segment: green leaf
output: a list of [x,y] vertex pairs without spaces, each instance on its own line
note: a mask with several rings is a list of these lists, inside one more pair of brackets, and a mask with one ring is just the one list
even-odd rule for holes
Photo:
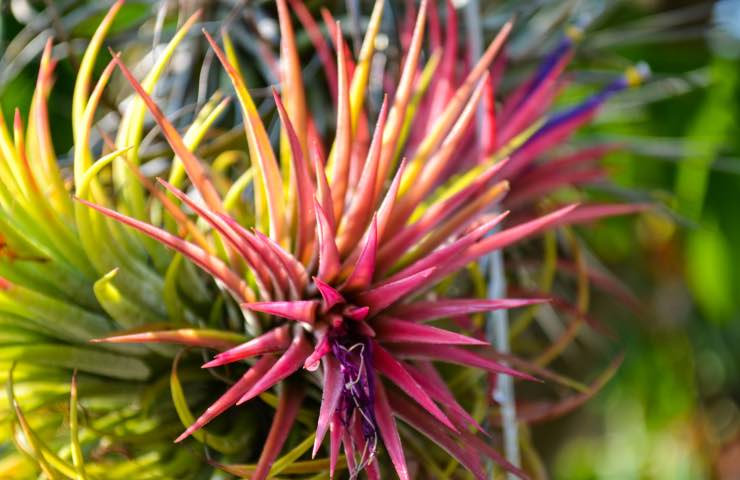
[[79,438],[78,411],[78,400],[77,377],[77,372],[74,371],[70,391],[70,410],[69,414],[70,440],[73,463],[76,470],[75,480],[87,480],[87,476],[85,472],[84,459]]
[[34,345],[14,346],[0,348],[0,361],[11,361],[26,362],[31,364],[72,369],[78,369],[84,372],[101,375],[124,380],[144,380],[148,378],[151,372],[148,366],[141,360],[85,347],[81,347],[57,344],[38,344]]

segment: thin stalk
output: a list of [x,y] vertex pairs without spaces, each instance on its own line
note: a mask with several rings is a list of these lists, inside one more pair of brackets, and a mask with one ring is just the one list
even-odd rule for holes
[[[521,466],[513,377],[506,375],[498,375],[496,385],[493,394],[493,400],[500,404],[503,432],[504,452],[506,459],[515,466]],[[486,327],[486,337],[496,349],[503,354],[510,354],[509,333],[509,321],[506,309],[492,311],[488,316]],[[472,64],[482,55],[482,29],[480,21],[480,10],[478,0],[467,0],[465,7],[465,18],[467,26],[467,34]],[[502,254],[500,250],[496,250],[487,257],[488,273],[487,298],[495,299],[504,297],[506,292],[506,280],[504,270]],[[476,120],[476,127],[480,135],[483,117],[483,107],[479,106]],[[506,476],[510,480],[515,480],[516,476],[510,473]]]

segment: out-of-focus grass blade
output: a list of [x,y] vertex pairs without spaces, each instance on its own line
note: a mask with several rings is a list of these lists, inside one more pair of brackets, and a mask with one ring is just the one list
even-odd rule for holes
[[77,369],[84,372],[125,380],[144,380],[148,378],[151,372],[147,364],[138,359],[102,351],[90,348],[56,344],[35,344],[37,345],[9,346],[0,349],[0,361],[9,361],[14,360],[39,365],[72,369]]
[[85,471],[84,460],[79,438],[78,409],[78,394],[77,371],[74,371],[70,388],[70,409],[69,413],[70,439],[71,450],[73,462],[76,472],[75,480],[87,480],[87,476]]

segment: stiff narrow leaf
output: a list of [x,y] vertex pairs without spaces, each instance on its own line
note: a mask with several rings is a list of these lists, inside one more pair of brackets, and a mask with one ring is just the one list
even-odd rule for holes
[[297,211],[297,228],[295,250],[297,258],[307,261],[310,254],[310,248],[314,233],[314,223],[315,219],[313,198],[314,190],[307,168],[307,164],[303,152],[305,147],[301,145],[293,125],[278,94],[273,89],[273,94],[281,121],[288,137],[291,153],[293,183],[296,189]]
[[468,336],[426,325],[422,325],[407,320],[384,316],[377,319],[373,324],[373,328],[376,333],[378,341],[386,343],[409,343],[432,344],[483,345],[488,345],[488,343]]
[[343,379],[339,363],[333,356],[327,355],[322,358],[324,378],[323,381],[322,398],[319,413],[318,424],[316,430],[316,435],[312,452],[312,458],[315,458],[326,433],[330,426],[331,419],[334,415],[338,405],[343,387]]
[[450,263],[455,260],[458,256],[504,220],[508,216],[509,212],[504,212],[487,221],[462,237],[422,258],[384,280],[384,283],[391,282],[431,267]]
[[251,288],[232,271],[224,262],[209,254],[199,247],[191,243],[173,235],[168,232],[101,206],[78,198],[79,202],[104,214],[120,222],[130,226],[153,238],[168,247],[181,253],[224,284],[237,298],[243,301],[253,301],[255,296]]
[[411,303],[398,306],[392,310],[392,315],[413,322],[423,322],[448,317],[453,317],[475,313],[524,307],[548,302],[548,299],[449,299]]
[[314,283],[322,297],[324,302],[323,301],[322,309],[326,312],[336,305],[340,303],[345,303],[346,301],[341,293],[325,282],[318,277],[314,277]]
[[389,400],[392,409],[397,415],[414,428],[423,434],[446,451],[472,473],[477,480],[483,480],[487,478],[481,464],[480,458],[477,452],[465,448],[452,439],[448,432],[435,418],[401,395],[390,395]]
[[325,166],[319,142],[312,142],[310,152],[314,168],[315,176],[317,184],[316,193],[317,200],[323,211],[331,231],[335,233],[337,224],[334,216],[332,195],[332,191],[327,180]]
[[406,56],[404,61],[393,102],[387,121],[387,127],[384,132],[376,182],[376,191],[380,191],[391,169],[397,146],[397,143],[401,133],[419,62],[425,27],[428,0],[422,0],[418,13],[411,40],[408,50],[404,52]]
[[300,300],[296,301],[260,302],[245,303],[241,306],[253,311],[260,312],[299,322],[313,324],[316,317],[316,312],[319,302],[314,300]]
[[369,307],[371,313],[376,313],[391,305],[402,298],[418,289],[432,274],[435,270],[435,266],[396,281],[384,284],[361,293],[357,297],[360,304]]
[[484,255],[492,251],[503,248],[524,238],[555,226],[560,225],[567,221],[568,217],[577,207],[577,205],[569,205],[546,215],[525,223],[508,228],[492,235],[471,246],[468,250],[461,255],[461,260],[455,264],[455,268],[458,265],[463,265]]
[[345,208],[345,198],[348,188],[350,168],[350,159],[352,147],[352,126],[349,95],[349,82],[346,59],[344,52],[344,43],[341,33],[341,29],[337,28],[336,38],[337,50],[338,80],[339,97],[338,97],[336,134],[327,167],[329,169],[332,183],[333,209],[335,219],[341,219]]
[[[342,436],[343,438],[343,426],[338,413],[335,413],[332,417],[330,424],[330,479],[333,479],[339,456],[339,452]],[[349,458],[347,462],[349,463]]]
[[386,350],[378,344],[374,342],[373,347],[373,359],[374,365],[379,372],[390,380],[409,396],[422,406],[440,422],[454,432],[457,431],[445,414],[439,408],[429,396],[414,379],[401,363],[397,360]]
[[204,364],[201,368],[211,368],[265,354],[282,351],[288,348],[291,341],[289,324],[269,331],[242,344],[233,347],[216,355],[213,360]]
[[240,101],[249,148],[254,167],[256,167],[259,179],[266,192],[269,216],[270,237],[282,244],[285,225],[285,210],[282,180],[279,168],[266,131],[252,98],[247,89],[242,77],[236,68],[229,60],[210,35],[204,31],[205,36],[230,78]]
[[435,360],[478,368],[495,373],[505,374],[531,381],[540,381],[531,375],[510,368],[498,362],[494,361],[462,348],[448,345],[437,345],[433,347],[428,345],[404,344],[400,344],[389,347],[396,353],[402,357],[414,359],[431,360]]
[[114,61],[129,82],[134,88],[144,102],[161,129],[165,137],[177,156],[181,159],[191,181],[209,207],[216,212],[223,213],[223,208],[220,196],[213,184],[206,169],[196,157],[186,146],[181,136],[141,85],[123,63],[118,56],[114,56]]
[[461,430],[466,430],[468,426],[472,426],[482,433],[489,436],[479,424],[457,401],[454,396],[449,390],[444,380],[439,374],[431,362],[417,362],[418,368],[407,366],[408,371],[416,380],[429,394],[435,401],[443,405],[447,408],[450,419],[457,422]]
[[260,394],[282,380],[286,378],[301,368],[308,357],[312,352],[312,347],[302,332],[298,332],[287,350],[270,369],[260,379],[250,390],[240,398],[236,405],[241,405]]
[[329,46],[324,38],[319,26],[302,0],[288,0],[291,8],[303,25],[308,36],[311,41],[322,64],[332,98],[335,103],[337,102],[338,89],[337,82],[337,67]]
[[430,129],[429,133],[419,146],[404,177],[401,188],[401,194],[405,193],[416,179],[419,173],[429,156],[436,150],[455,122],[476,85],[485,74],[496,56],[503,46],[507,39],[512,27],[512,21],[508,21],[501,29],[472,70],[468,74],[466,78],[449,101],[444,110],[439,116]]
[[385,390],[380,380],[376,376],[374,402],[376,419],[383,442],[389,455],[400,480],[408,480],[410,479],[403,448],[395,421],[392,416],[392,412],[387,397]]
[[173,344],[187,346],[211,348],[217,350],[226,350],[239,344],[244,339],[241,335],[220,330],[196,329],[189,329],[167,330],[139,332],[124,334],[118,334],[114,336],[91,340],[91,343],[158,343]]
[[272,367],[275,362],[275,357],[268,355],[262,358],[253,366],[217,400],[210,406],[206,410],[197,420],[180,435],[175,441],[177,443],[182,441],[207,424],[226,410],[231,407]]
[[[276,0],[280,32],[280,59],[282,92],[285,97],[287,114],[290,118],[295,129],[296,136],[302,153],[307,152],[307,146],[306,135],[308,118],[304,86],[302,76],[302,69],[296,43],[295,35],[290,16],[290,11],[285,0]],[[301,155],[302,160],[305,155]]]
[[332,281],[339,272],[340,268],[339,252],[336,245],[335,238],[331,224],[324,210],[317,199],[315,201],[316,223],[319,258],[319,264],[318,277],[328,283]]
[[271,469],[272,465],[282,448],[291,430],[294,423],[304,396],[304,392],[303,388],[294,384],[289,382],[284,385],[279,397],[279,401],[270,431],[264,445],[256,468],[250,480],[262,480],[266,479]]
[[382,138],[387,114],[387,95],[383,101],[364,168],[354,195],[353,200],[340,228],[337,240],[340,253],[345,254],[356,244],[371,217],[371,213],[375,207],[376,195],[376,183]]
[[371,224],[362,249],[351,273],[341,288],[348,291],[363,290],[367,289],[372,282],[375,271],[375,264],[378,240],[378,235],[377,220],[374,218]]

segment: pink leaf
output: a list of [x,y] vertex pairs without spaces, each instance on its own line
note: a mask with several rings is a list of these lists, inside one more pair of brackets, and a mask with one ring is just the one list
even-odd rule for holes
[[384,239],[384,236],[388,228],[391,217],[396,201],[401,180],[406,170],[406,159],[402,159],[400,164],[381,204],[377,212],[378,242]]
[[439,345],[435,346],[412,344],[405,344],[388,347],[399,356],[405,358],[428,360],[435,360],[478,368],[495,373],[505,374],[531,381],[539,381],[538,379],[528,374],[513,369],[492,360],[485,358],[465,349],[448,345]]
[[413,292],[429,278],[435,270],[435,266],[428,269],[415,273],[407,277],[368,290],[357,295],[357,299],[360,304],[370,307],[370,313],[376,313],[391,305],[405,296]]
[[614,216],[628,215],[644,211],[650,209],[652,205],[646,204],[586,204],[579,205],[572,211],[562,217],[556,224],[557,226],[592,222],[601,219]]
[[344,429],[338,413],[334,413],[331,418],[330,425],[330,479],[334,479],[334,473],[336,469],[336,465],[338,460],[341,440],[344,435]]
[[501,249],[526,237],[530,236],[557,225],[562,224],[564,219],[577,208],[577,205],[570,205],[560,209],[531,221],[505,229],[488,237],[473,245],[462,255],[460,260],[448,268],[453,270],[495,250]]
[[294,338],[290,346],[272,367],[269,371],[265,373],[253,387],[238,400],[237,405],[240,405],[255,397],[301,368],[305,360],[311,353],[312,349],[310,344],[303,333],[299,332]]
[[298,220],[296,244],[296,256],[300,259],[306,259],[310,255],[309,246],[314,234],[313,226],[314,222],[313,202],[314,190],[307,170],[302,148],[297,135],[280,98],[273,88],[273,94],[281,121],[287,133],[291,151],[292,168],[291,172],[297,192],[297,210]]
[[314,138],[309,152],[312,158],[317,185],[316,189],[318,202],[321,207],[328,224],[331,232],[336,232],[336,220],[334,216],[332,202],[332,192],[327,180],[321,146],[318,140]]
[[389,456],[395,468],[400,480],[409,480],[409,475],[404,453],[399,435],[383,385],[376,376],[375,387],[375,397],[374,401],[376,421],[382,438]]
[[[91,343],[167,343],[224,350],[231,348],[235,345],[234,341],[226,338],[222,335],[210,335],[211,331],[196,329],[180,329],[176,330],[167,330],[140,332],[125,334],[120,334],[104,338],[90,340]],[[219,330],[215,333],[221,333]]]
[[288,325],[271,330],[242,344],[216,355],[213,360],[204,364],[201,368],[211,368],[260,355],[285,350],[290,344],[290,338],[289,325]]
[[[270,273],[276,272],[274,267],[268,270],[262,266],[263,262],[254,252],[246,237],[237,235],[239,231],[234,229],[235,220],[229,222],[224,218],[231,218],[224,215],[219,215],[198,204],[181,191],[164,180],[158,178],[157,180],[174,195],[194,211],[202,218],[210,224],[242,257],[246,261],[259,277],[262,282],[260,286],[262,290],[265,290],[265,282]],[[277,291],[282,290],[285,286],[285,277],[274,279],[274,286]]]
[[341,253],[348,253],[360,238],[370,218],[375,205],[376,195],[375,187],[382,139],[387,113],[387,95],[383,101],[365,165],[351,204],[343,221],[342,227],[338,236],[338,246]]
[[508,216],[509,212],[507,211],[482,224],[452,243],[435,251],[419,260],[383,281],[385,283],[397,280],[426,269],[448,263],[457,258],[459,255],[476,242]]
[[330,157],[330,163],[333,167],[331,175],[332,181],[333,207],[334,218],[338,221],[342,218],[345,206],[345,198],[348,188],[350,165],[350,158],[352,146],[352,124],[350,106],[350,88],[344,46],[341,29],[337,28],[336,35],[338,75],[338,96],[336,136]]
[[292,383],[286,383],[279,395],[279,401],[273,421],[255,470],[251,477],[251,480],[266,480],[273,463],[280,452],[291,430],[296,418],[305,393],[302,387]]
[[[327,334],[324,334],[319,340],[313,352],[304,362],[304,369],[311,372],[316,371],[321,361],[331,350],[329,343],[329,338]],[[316,335],[318,336],[321,334],[317,332]]]
[[289,273],[289,277],[294,284],[298,292],[302,292],[306,285],[308,280],[308,274],[305,268],[295,257],[285,250],[276,242],[258,230],[252,229],[254,235],[260,242],[256,242],[257,246],[261,242],[269,248],[277,257],[285,269]]
[[436,370],[431,362],[419,362],[419,369],[407,366],[408,371],[417,381],[430,395],[433,399],[447,407],[450,418],[458,424],[461,430],[467,429],[468,425],[472,425],[483,434],[488,435],[475,419],[458,403],[454,396],[449,390],[445,382]]
[[300,300],[296,301],[259,302],[246,303],[242,306],[253,311],[261,312],[300,322],[304,322],[309,324],[313,324],[315,320],[316,310],[319,304],[317,300]]
[[205,425],[236,403],[257,381],[275,362],[275,358],[270,355],[262,358],[253,366],[233,385],[217,400],[189,427],[174,442],[180,442]]
[[377,226],[377,220],[375,217],[371,224],[361,252],[352,272],[341,288],[349,291],[366,289],[371,284],[375,269],[375,262],[377,250],[378,235]]
[[328,283],[332,281],[339,272],[340,267],[339,258],[339,253],[335,241],[333,230],[324,210],[316,199],[315,206],[317,225],[317,236],[319,248],[319,268],[318,277]]
[[469,470],[479,480],[483,480],[487,478],[481,464],[481,460],[476,451],[459,445],[453,440],[445,429],[430,415],[402,396],[395,394],[389,396],[389,402],[392,408],[402,419],[442,448]]
[[395,359],[390,353],[374,341],[372,350],[373,352],[373,361],[377,371],[389,379],[408,395],[422,406],[441,423],[453,431],[457,431],[450,421],[429,396],[427,392],[422,388],[400,362]]
[[120,59],[116,54],[113,59],[123,74],[144,102],[161,129],[165,137],[175,153],[180,158],[191,181],[209,207],[216,212],[223,213],[223,207],[220,196],[213,185],[205,168],[192,152],[187,148],[182,138],[157,105]]
[[336,305],[342,303],[346,303],[346,301],[339,291],[338,291],[322,280],[317,277],[313,277],[314,283],[322,296],[324,303],[322,307],[322,311],[326,312]]
[[344,315],[353,320],[360,322],[366,319],[369,313],[369,307],[350,307],[344,311]]
[[79,202],[102,213],[118,221],[134,228],[172,249],[181,253],[211,275],[222,282],[235,297],[243,301],[251,301],[255,299],[254,293],[249,286],[221,260],[209,254],[199,247],[187,241],[173,235],[166,231],[93,203],[77,198]]
[[546,303],[548,299],[531,298],[533,299],[449,299],[419,302],[401,305],[393,309],[392,315],[414,322],[422,322],[442,318],[503,309],[509,309],[538,304]]
[[431,326],[419,324],[404,320],[382,316],[373,322],[373,327],[377,335],[379,341],[387,343],[413,343],[436,344],[481,345],[488,345],[488,343],[477,339]]
[[332,356],[325,356],[322,361],[324,366],[324,380],[322,393],[322,397],[316,434],[311,458],[315,457],[322,442],[327,430],[330,426],[330,422],[337,409],[343,386],[343,379],[338,361]]

